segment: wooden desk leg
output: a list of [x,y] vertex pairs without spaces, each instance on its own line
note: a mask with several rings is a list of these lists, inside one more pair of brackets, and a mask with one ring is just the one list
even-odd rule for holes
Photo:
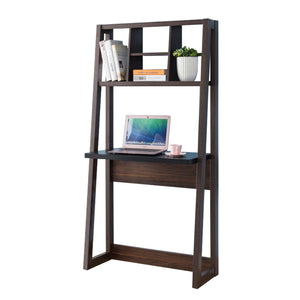
[[[109,255],[106,253],[99,255],[93,259],[93,246],[94,228],[95,206],[96,195],[97,173],[97,159],[90,159],[89,162],[88,194],[87,201],[86,224],[85,241],[84,264],[84,269],[88,269],[96,265],[104,262],[109,259]],[[99,130],[100,117],[101,95],[101,88],[99,85],[99,81],[102,75],[102,61],[100,53],[99,45],[99,41],[103,38],[103,33],[101,25],[97,25],[96,35],[95,50],[94,80],[93,95],[92,116],[91,129],[90,152],[98,152]]]
[[[197,177],[198,177],[199,183],[197,183],[196,202],[195,223],[194,242],[194,246],[193,269],[193,288],[199,288],[202,284],[201,280],[202,264],[202,253],[203,231],[203,226],[204,204],[204,186],[203,182],[204,178],[199,173]],[[204,161],[198,163],[200,164],[198,170],[202,170],[204,168],[200,166],[205,163],[205,158]]]
[[90,159],[89,163],[88,196],[87,200],[86,223],[85,242],[84,265],[84,269],[89,269],[92,264],[93,246],[94,226],[95,206],[96,192],[97,170],[97,159]]
[[111,171],[112,161],[107,160],[106,163],[106,252],[111,252],[113,243],[114,243],[114,217],[113,206],[114,208],[113,201],[113,183],[111,179]]
[[211,239],[211,259],[214,270],[214,276],[218,275],[218,262],[219,258],[218,247],[218,167],[218,125],[218,22],[214,20],[214,29],[212,30],[211,55],[211,112],[211,152],[212,156],[211,165],[211,188],[210,197],[211,223],[210,227]]
[[[114,190],[112,178],[112,161],[106,159],[106,252],[111,252],[114,241],[114,205],[113,192]],[[113,149],[113,137],[114,133],[113,126],[113,91],[114,91],[113,87],[107,87],[106,90],[106,149]]]
[[193,288],[198,288],[205,282],[205,273],[202,274],[202,252],[203,230],[203,221],[204,199],[205,178],[206,164],[206,147],[207,125],[208,90],[210,59],[210,53],[211,33],[212,23],[208,19],[203,25],[202,50],[201,76],[200,97],[199,125],[198,146],[198,159],[196,177],[196,202],[194,247],[193,268]]

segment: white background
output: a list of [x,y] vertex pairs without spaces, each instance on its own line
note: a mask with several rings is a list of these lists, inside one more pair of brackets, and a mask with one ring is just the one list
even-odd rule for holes
[[[0,7],[0,129],[1,133],[0,180],[1,282],[0,295],[2,299],[171,299],[269,299],[274,298],[299,299],[299,199],[299,82],[299,27],[297,1],[177,1],[29,1],[2,1]],[[96,24],[150,21],[196,19],[210,18],[219,20],[220,64],[220,275],[198,290],[192,289],[192,274],[188,272],[116,261],[111,261],[88,271],[82,269],[85,222],[88,162],[83,156],[89,147]],[[192,253],[195,193],[191,190],[116,184],[116,243],[187,253]],[[195,151],[197,135],[193,119],[197,117],[197,89],[165,88],[116,89],[116,145],[121,143],[119,133],[123,125],[123,115],[127,113],[167,113],[173,115],[170,142],[182,143],[185,151]],[[103,175],[99,174],[95,239],[95,254],[104,250],[103,189]],[[182,123],[192,125],[188,135],[179,127]],[[160,38],[155,32],[153,43]],[[208,252],[206,237],[204,253]],[[104,164],[98,164],[102,173]],[[105,120],[101,114],[101,127]]]

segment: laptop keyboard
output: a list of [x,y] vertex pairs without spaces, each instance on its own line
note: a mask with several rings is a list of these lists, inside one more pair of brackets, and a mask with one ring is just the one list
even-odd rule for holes
[[161,153],[163,151],[153,150],[149,149],[149,150],[130,149],[120,149],[116,151],[114,151],[115,153],[128,154],[152,154],[152,155]]

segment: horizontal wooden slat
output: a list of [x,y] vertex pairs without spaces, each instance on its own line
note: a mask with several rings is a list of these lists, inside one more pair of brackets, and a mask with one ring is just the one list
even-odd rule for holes
[[199,285],[194,288],[199,288],[210,280],[214,277],[216,276],[216,275],[213,268],[206,270],[209,272],[201,272],[201,280]]
[[135,28],[165,26],[171,26],[190,25],[201,25],[209,21],[212,21],[209,19],[201,19],[197,20],[191,20],[171,21],[162,21],[152,22],[132,23],[112,24],[105,24],[101,25],[101,26],[103,30],[119,28]]
[[132,53],[129,55],[134,56],[167,56],[168,54],[168,52],[145,52],[143,53]]
[[[154,250],[134,247],[119,245],[114,244],[112,249],[111,258],[113,259],[125,261],[145,264],[183,270],[192,271],[193,256],[192,255],[176,253],[171,252]],[[211,266],[210,259],[203,257],[203,275],[211,271]]]
[[[196,164],[189,165],[185,165],[161,163],[157,163],[155,164],[147,162],[123,161],[112,161],[112,180],[117,182],[121,182],[146,184],[177,187],[192,188],[196,187]],[[206,179],[205,188],[210,190],[210,161],[208,158],[207,162],[206,175]]]
[[99,81],[99,85],[102,86],[195,86],[200,87],[201,83],[200,81],[112,81]]
[[83,266],[85,267],[83,268],[87,270],[99,265],[108,261],[111,259],[110,253],[109,252],[105,252],[103,253],[93,257],[91,261],[89,262],[87,266]]

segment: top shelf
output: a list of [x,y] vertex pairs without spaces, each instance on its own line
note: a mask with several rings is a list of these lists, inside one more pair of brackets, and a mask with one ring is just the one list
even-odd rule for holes
[[102,29],[106,30],[120,28],[137,28],[148,27],[167,26],[173,26],[192,25],[202,25],[209,22],[214,20],[206,19],[201,19],[197,20],[173,21],[166,22],[166,21],[151,22],[133,23],[113,24],[107,24],[101,25]]

